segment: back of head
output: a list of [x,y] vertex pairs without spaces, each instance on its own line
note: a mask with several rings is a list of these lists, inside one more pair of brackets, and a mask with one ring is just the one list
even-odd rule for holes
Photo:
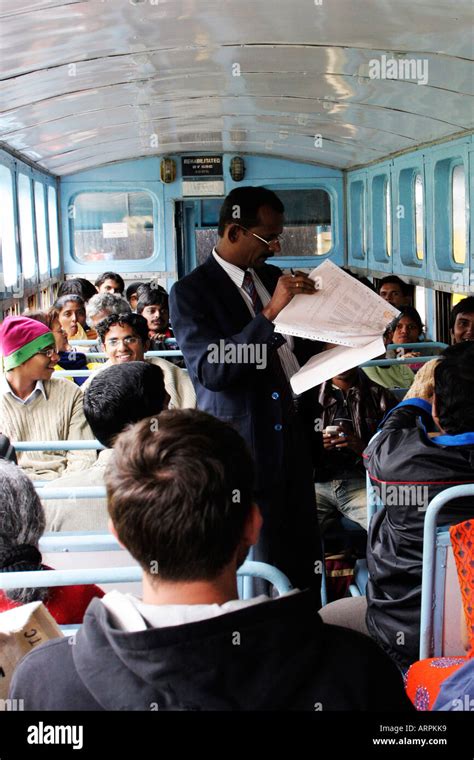
[[104,445],[108,447],[112,446],[115,437],[129,425],[145,418],[160,414],[164,406],[166,395],[162,370],[157,366],[147,362],[138,361],[109,367],[97,374],[85,392],[83,404],[86,418],[96,438]]
[[125,292],[125,296],[128,302],[129,301],[130,301],[131,296],[137,293],[138,288],[146,284],[140,281],[134,281],[128,285]]
[[267,206],[279,214],[284,214],[284,205],[274,192],[261,186],[254,187],[250,186],[245,186],[236,188],[227,195],[220,210],[218,229],[218,236],[223,237],[226,224],[240,224],[248,228],[259,226],[259,219],[258,214],[260,207]]
[[456,344],[445,349],[442,354],[443,358],[437,364],[435,370],[435,387],[437,414],[441,425],[448,434],[455,435],[474,431],[474,341]]
[[49,327],[49,319],[47,313],[40,310],[29,309],[25,309],[21,315],[30,319],[33,319]]
[[97,293],[97,291],[93,284],[83,278],[74,278],[74,279],[63,281],[59,286],[57,293],[57,299],[65,295],[70,294],[78,295],[86,302]]
[[109,512],[120,540],[148,574],[157,565],[160,578],[170,581],[212,580],[217,577],[232,558],[241,540],[244,524],[251,507],[254,473],[253,462],[243,440],[233,427],[203,412],[195,410],[163,411],[155,425],[147,418],[119,436],[115,444],[113,461],[105,475],[109,504]]
[[[0,492],[0,572],[39,570],[41,565],[41,556],[38,549],[38,544],[45,527],[45,518],[43,508],[32,482],[24,472],[14,463],[0,460],[0,480],[2,486]],[[14,589],[6,592],[8,598],[24,603],[45,598],[47,592],[43,589]]]
[[91,298],[87,305],[87,318],[89,321],[93,320],[96,316],[102,313],[106,315],[117,314],[131,314],[131,309],[127,300],[118,294],[106,292],[104,293],[98,293]]

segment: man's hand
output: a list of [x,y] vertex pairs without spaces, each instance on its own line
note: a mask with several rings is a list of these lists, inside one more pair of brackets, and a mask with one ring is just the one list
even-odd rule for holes
[[304,294],[313,295],[317,292],[315,282],[302,272],[297,271],[294,275],[282,275],[279,279],[271,300],[269,302],[261,312],[269,321],[273,321],[280,312],[292,299],[296,295],[300,295]]
[[340,434],[334,435],[323,433],[323,445],[325,450],[340,449],[348,448],[360,456],[366,447],[363,441],[357,436],[352,433],[347,433],[341,432]]

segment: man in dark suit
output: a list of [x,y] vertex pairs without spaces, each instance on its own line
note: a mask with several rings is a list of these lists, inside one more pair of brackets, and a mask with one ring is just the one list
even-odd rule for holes
[[283,229],[283,204],[273,192],[261,187],[242,187],[232,191],[224,201],[220,215],[217,246],[205,262],[173,286],[170,295],[171,321],[196,391],[198,408],[232,424],[246,441],[256,464],[257,476],[256,499],[264,519],[262,534],[255,551],[255,559],[272,563],[286,573],[295,586],[319,590],[321,578],[321,551],[309,446],[301,421],[302,399],[297,410],[288,380],[315,349],[316,344],[278,335],[274,330],[273,320],[296,294],[306,294],[308,298],[317,297],[314,282],[302,273],[283,275],[277,267],[266,265],[265,260],[279,250],[279,239]]

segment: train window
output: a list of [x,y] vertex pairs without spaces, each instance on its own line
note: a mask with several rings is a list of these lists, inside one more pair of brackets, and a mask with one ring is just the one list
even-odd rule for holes
[[148,192],[142,191],[90,192],[78,193],[74,199],[71,214],[71,235],[75,259],[80,262],[106,261],[143,260],[151,258],[154,252],[153,198]]
[[0,165],[0,206],[2,210],[0,216],[0,225],[1,247],[3,266],[3,287],[10,287],[16,284],[18,271],[17,266],[15,225],[14,212],[13,185],[13,179],[11,170],[7,166]]
[[391,199],[390,184],[388,178],[385,181],[385,187],[384,191],[385,195],[385,238],[386,252],[387,256],[391,256]]
[[52,270],[56,270],[59,266],[60,261],[59,250],[58,223],[57,196],[56,189],[52,186],[48,186],[48,220],[49,224],[50,246],[51,268]]
[[466,183],[464,165],[458,164],[453,167],[451,178],[451,198],[452,202],[451,209],[452,218],[451,221],[452,249],[454,261],[458,264],[464,264],[466,260],[467,225],[466,202]]
[[18,201],[19,217],[21,252],[21,260],[23,277],[27,280],[33,278],[35,274],[35,254],[34,235],[33,212],[32,205],[31,182],[29,177],[22,173],[18,173]]
[[365,193],[364,184],[360,179],[351,183],[350,190],[350,239],[352,258],[364,260],[367,248],[366,243],[365,206]]
[[284,257],[319,256],[327,254],[332,249],[332,231],[331,200],[327,191],[319,188],[307,190],[275,190],[285,207],[285,223],[280,252],[274,253],[275,256]]
[[48,247],[46,221],[45,190],[45,186],[41,183],[35,180],[34,185],[35,213],[38,251],[39,268],[40,274],[44,274],[48,272]]
[[415,228],[415,245],[416,257],[421,261],[424,257],[424,191],[423,180],[421,174],[417,173],[414,176],[414,206]]

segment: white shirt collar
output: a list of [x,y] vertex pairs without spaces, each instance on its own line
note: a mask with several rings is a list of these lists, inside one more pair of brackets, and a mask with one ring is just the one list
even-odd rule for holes
[[3,374],[0,379],[0,391],[1,395],[5,395],[9,394],[18,402],[25,405],[31,402],[39,393],[43,394],[45,401],[47,398],[43,383],[41,380],[37,380],[35,387],[31,394],[25,399],[22,399],[18,396],[15,393],[11,387],[7,379],[6,374]]
[[227,261],[220,256],[214,247],[212,254],[217,263],[220,265],[232,280],[239,288],[242,288],[245,274],[245,271],[239,267]]

